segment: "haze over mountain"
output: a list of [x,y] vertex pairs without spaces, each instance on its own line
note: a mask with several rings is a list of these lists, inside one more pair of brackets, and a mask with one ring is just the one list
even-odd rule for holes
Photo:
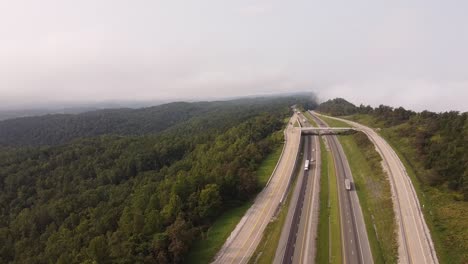
[[93,102],[107,100],[162,100],[177,98],[205,99],[246,95],[311,90],[316,91],[322,100],[341,95],[356,104],[361,103],[375,105],[382,103],[417,110],[468,110],[465,100],[468,96],[468,30],[467,3],[462,1],[379,1],[363,0],[350,2],[272,1],[239,1],[229,2],[208,0],[200,2],[172,1],[147,1],[137,2],[120,0],[90,1],[61,1],[57,0],[31,1],[18,0],[0,2],[0,103],[3,107],[58,102]]

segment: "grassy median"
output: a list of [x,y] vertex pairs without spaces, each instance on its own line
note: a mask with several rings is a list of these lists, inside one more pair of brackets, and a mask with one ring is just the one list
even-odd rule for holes
[[337,178],[335,169],[335,165],[331,151],[327,151],[328,165],[329,187],[330,214],[329,223],[330,240],[329,242],[330,248],[330,263],[342,263],[341,229],[340,214],[339,203]]
[[322,164],[321,169],[321,176],[320,207],[318,232],[317,243],[317,263],[342,263],[341,230],[337,181],[334,162],[332,154],[326,147],[322,139],[321,140],[321,160]]
[[320,201],[319,218],[317,240],[317,248],[316,263],[329,263],[329,218],[330,214],[329,203],[329,190],[328,167],[328,155],[322,138],[320,139],[321,149],[321,167],[320,190]]
[[313,119],[311,114],[307,111],[302,114],[307,118],[307,119],[311,126],[315,127],[319,127],[318,126],[314,119]]

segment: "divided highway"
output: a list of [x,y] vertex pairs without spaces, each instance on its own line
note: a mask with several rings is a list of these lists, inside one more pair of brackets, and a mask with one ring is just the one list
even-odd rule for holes
[[[291,201],[285,225],[283,227],[282,232],[275,257],[274,263],[313,263],[315,259],[319,204],[320,172],[320,145],[318,136],[304,136],[304,156],[301,165],[300,175],[298,177]],[[302,122],[303,117],[299,114],[302,126],[306,127],[310,125],[306,122]],[[305,170],[305,159],[310,161],[309,168]]]
[[[347,160],[343,150],[336,136],[332,135],[326,135],[325,140],[333,154],[338,185],[338,195],[339,199],[342,241],[343,263],[373,263],[373,259],[368,239],[367,232],[362,212],[360,206],[358,197],[352,183],[351,190],[346,190],[345,185],[345,178],[353,182],[352,174]],[[312,116],[320,127],[328,127],[328,125],[315,115],[315,113],[311,112]]]
[[[403,164],[391,146],[379,135],[372,129],[358,123],[343,119],[331,117],[331,118],[345,122],[365,133],[374,144],[382,158],[389,175],[395,208],[398,228],[399,256],[399,263],[410,263],[414,264],[425,263],[438,263],[438,261],[429,230],[425,221],[417,195]],[[313,113],[319,115],[318,113]]]
[[280,159],[266,187],[257,196],[253,204],[249,209],[226,241],[216,257],[214,263],[230,264],[235,263],[247,263],[261,240],[264,231],[274,214],[281,200],[287,189],[293,171],[299,148],[301,137],[301,129],[293,126],[297,119],[296,113],[291,119],[285,131],[286,142]]

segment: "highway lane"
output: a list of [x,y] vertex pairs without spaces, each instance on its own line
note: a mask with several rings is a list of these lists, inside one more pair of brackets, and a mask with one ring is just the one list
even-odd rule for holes
[[[357,195],[353,187],[350,191],[345,189],[344,180],[348,179],[353,183],[352,174],[349,165],[343,150],[336,136],[332,135],[326,135],[325,139],[331,150],[334,160],[338,186],[338,191],[342,240],[343,259],[345,263],[373,263],[373,260],[364,220]],[[318,124],[325,127],[328,125],[312,113],[311,113]]]
[[[309,170],[302,169],[298,177],[297,181],[290,204],[286,221],[283,227],[282,232],[275,257],[274,263],[311,263],[315,261],[316,247],[316,240],[318,220],[319,199],[320,163],[320,145],[318,136],[304,136],[304,154],[301,165],[304,166],[305,160],[314,160],[310,165]],[[303,122],[303,116],[299,114],[302,127],[311,125],[307,121]]]
[[241,220],[216,256],[214,263],[247,263],[261,240],[264,230],[274,214],[281,200],[287,189],[289,181],[293,172],[295,162],[297,158],[301,137],[301,132],[300,128],[292,127],[298,116],[293,115],[285,131],[286,140],[283,153],[268,184],[257,196],[254,203]]
[[303,175],[304,171],[302,166],[304,166],[306,149],[308,144],[308,137],[303,139],[304,143],[302,149],[303,156],[298,166],[301,166],[297,173],[293,176],[297,177],[296,183],[292,192],[292,196],[290,200],[287,214],[285,222],[282,228],[282,230],[275,255],[274,262],[276,264],[281,264],[289,241],[290,231],[293,224],[293,220],[297,205],[299,202],[300,190],[303,185],[303,181],[304,179]]
[[[302,168],[302,180],[299,189],[299,194],[297,202],[294,206],[293,216],[291,224],[288,231],[288,237],[284,255],[283,254],[282,263],[292,263],[293,258],[296,247],[296,243],[298,235],[300,221],[302,217],[302,213],[304,208],[304,201],[307,185],[309,181],[309,171]],[[304,153],[305,161],[306,159],[310,160],[311,152],[310,142],[310,137],[308,136],[304,138],[304,143],[306,151]]]
[[383,160],[390,178],[391,187],[392,191],[398,228],[399,256],[399,263],[438,263],[437,257],[431,236],[423,215],[416,192],[402,162],[389,144],[379,135],[372,129],[355,122],[338,118],[330,117],[345,122],[365,133],[374,144],[376,148]]
[[299,224],[298,234],[296,239],[293,259],[292,263],[310,263],[314,262],[316,254],[316,244],[318,220],[320,183],[320,168],[321,163],[320,156],[320,144],[318,136],[309,136],[310,140],[309,159],[314,159],[306,176],[308,179],[304,200],[302,208],[302,212]]

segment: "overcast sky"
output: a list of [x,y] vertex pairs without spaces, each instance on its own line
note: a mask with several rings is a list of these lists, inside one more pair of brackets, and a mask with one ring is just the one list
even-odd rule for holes
[[199,99],[296,91],[315,91],[322,100],[339,96],[348,99],[353,103],[401,105],[411,109],[440,111],[452,109],[468,111],[468,0],[442,0],[401,1],[395,0],[313,1],[200,0],[196,1],[120,0],[1,0],[0,5],[0,105],[5,106],[64,101],[139,100],[155,100],[171,98],[194,98]]

